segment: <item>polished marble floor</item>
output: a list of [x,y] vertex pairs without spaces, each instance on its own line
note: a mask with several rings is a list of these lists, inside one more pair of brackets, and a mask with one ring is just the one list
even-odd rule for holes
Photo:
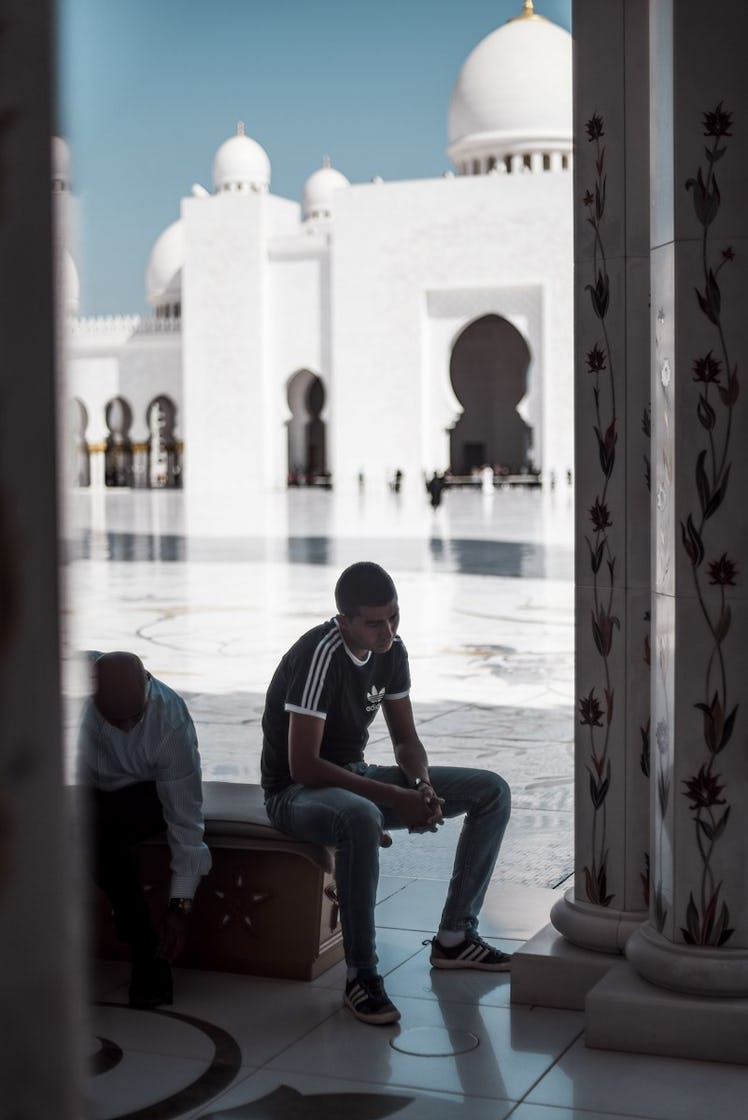
[[[187,506],[179,493],[77,493],[69,503],[66,526],[64,658],[71,769],[77,714],[86,685],[80,650],[126,648],[140,653],[150,670],[186,695],[197,724],[206,777],[256,781],[263,693],[277,658],[300,631],[333,613],[332,589],[338,570],[356,558],[374,558],[392,570],[400,591],[403,636],[412,658],[414,708],[421,734],[433,758],[491,766],[510,779],[514,796],[513,817],[480,923],[483,935],[510,951],[540,929],[572,873],[573,618],[570,492],[450,493],[434,515],[419,493],[338,496],[323,491],[270,496],[242,511],[229,503]],[[86,1115],[99,1120],[314,1118],[365,1120],[370,1117],[485,1120],[737,1120],[746,1114],[748,1068],[591,1050],[584,1046],[582,1013],[511,1005],[507,975],[430,972],[424,939],[434,934],[449,873],[455,834],[445,827],[437,836],[402,837],[383,853],[377,920],[381,971],[403,1018],[397,1026],[374,1028],[359,1023],[341,1006],[342,964],[309,983],[176,969],[174,1006],[147,1013],[126,1008],[127,967],[100,962],[92,978],[89,1006],[90,1070]],[[387,757],[384,729],[375,723],[369,754],[375,759]]]
[[[435,515],[421,491],[340,496],[330,492],[298,490],[264,497],[244,512],[232,503],[189,506],[180,492],[77,492],[69,504],[66,537],[66,682],[71,768],[78,708],[87,680],[77,651],[126,648],[140,654],[149,670],[185,696],[197,727],[205,778],[227,781],[259,780],[260,724],[265,690],[279,657],[304,630],[334,614],[333,587],[340,569],[357,559],[376,559],[392,572],[400,592],[402,636],[409,651],[416,722],[433,761],[486,766],[499,770],[513,786],[513,813],[497,875],[530,885],[553,887],[567,880],[572,870],[573,617],[570,491],[547,493],[523,490],[498,491],[493,495],[453,490]],[[382,855],[385,873],[450,874],[455,822],[433,837],[403,837]],[[367,756],[374,762],[392,758],[382,716],[373,724]]]
[[[582,1013],[511,1005],[509,977],[505,974],[431,972],[423,939],[432,935],[445,888],[445,882],[383,876],[377,910],[380,963],[388,993],[403,1013],[399,1025],[375,1028],[358,1023],[341,1004],[343,965],[337,965],[311,983],[175,969],[175,1005],[147,1013],[126,1008],[127,966],[100,962],[95,975],[89,1018],[92,1066],[88,1087],[88,1115],[99,1120],[166,1120],[173,1117],[213,1120],[351,1120],[396,1116],[408,1120],[639,1120],[743,1120],[748,1092],[748,1068],[593,1050],[584,1046]],[[558,891],[494,882],[482,918],[483,934],[506,951],[517,947],[545,921]]]

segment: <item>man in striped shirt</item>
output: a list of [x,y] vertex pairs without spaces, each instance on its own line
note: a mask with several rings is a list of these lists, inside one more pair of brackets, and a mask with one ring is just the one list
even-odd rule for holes
[[[115,652],[99,656],[93,666],[94,692],[84,708],[79,735],[78,781],[88,794],[94,877],[111,902],[118,937],[131,945],[132,973],[129,993],[131,1006],[149,1007],[172,1002],[171,964],[183,949],[187,931],[187,922],[198,883],[211,867],[211,855],[203,839],[201,768],[195,729],[184,701],[168,686],[151,676],[133,653]],[[170,900],[157,932],[153,927],[132,851],[137,842],[166,831],[171,857]]]
[[[510,790],[505,780],[490,771],[458,767],[429,767],[426,751],[416,732],[410,698],[410,678],[406,648],[398,635],[399,615],[396,588],[390,576],[377,564],[362,561],[344,570],[334,590],[338,615],[303,635],[282,658],[268,689],[263,720],[262,782],[269,816],[276,828],[302,839],[334,847],[342,930],[348,973],[344,1002],[361,1021],[376,1024],[396,1022],[401,1015],[387,996],[377,969],[374,914],[379,868],[379,848],[385,829],[404,828],[434,832],[445,817],[465,815],[440,927],[431,944],[431,967],[507,971],[511,958],[477,936],[478,917],[510,813]],[[381,706],[393,745],[395,766],[368,765],[364,758],[369,726]]]

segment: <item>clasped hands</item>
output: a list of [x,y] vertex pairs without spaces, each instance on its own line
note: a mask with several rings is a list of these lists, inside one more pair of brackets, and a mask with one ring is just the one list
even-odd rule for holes
[[411,833],[436,832],[439,825],[443,824],[444,820],[442,810],[443,800],[438,797],[433,787],[424,782],[415,790],[404,790],[401,805],[398,810],[400,817]]

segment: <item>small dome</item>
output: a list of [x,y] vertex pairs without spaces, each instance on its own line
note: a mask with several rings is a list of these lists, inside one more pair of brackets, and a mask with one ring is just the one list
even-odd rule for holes
[[302,210],[304,219],[328,219],[332,217],[334,202],[334,195],[337,190],[350,186],[349,180],[340,172],[331,166],[329,158],[325,157],[323,161],[323,166],[311,175],[307,180],[304,186],[302,200]]
[[245,134],[243,122],[239,121],[237,128],[237,134],[224,142],[218,149],[214,157],[212,172],[215,193],[228,192],[268,191],[270,183],[270,162],[267,154],[260,144]]
[[146,297],[149,304],[154,307],[179,303],[181,299],[182,271],[185,255],[184,227],[181,218],[169,226],[157,239],[150,254],[146,272]]
[[72,159],[69,146],[65,140],[53,135],[51,143],[51,178],[53,190],[70,190],[72,177]]
[[470,157],[490,155],[500,158],[513,153],[540,150],[571,152],[572,134],[572,38],[567,31],[535,13],[531,0],[525,0],[523,12],[490,34],[477,45],[465,61],[453,89],[449,112],[449,154],[455,163]]

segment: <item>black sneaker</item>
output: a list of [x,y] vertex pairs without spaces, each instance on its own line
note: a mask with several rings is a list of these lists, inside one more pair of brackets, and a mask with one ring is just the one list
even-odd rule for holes
[[445,969],[468,969],[501,972],[511,970],[511,955],[505,953],[487,943],[476,934],[472,934],[459,944],[453,947],[445,947],[436,938],[425,940],[424,945],[431,944],[430,962],[431,967]]
[[376,975],[372,977],[359,976],[346,983],[344,1003],[360,1021],[378,1025],[396,1022],[400,1019],[400,1012],[392,1003],[386,994],[381,976]]

